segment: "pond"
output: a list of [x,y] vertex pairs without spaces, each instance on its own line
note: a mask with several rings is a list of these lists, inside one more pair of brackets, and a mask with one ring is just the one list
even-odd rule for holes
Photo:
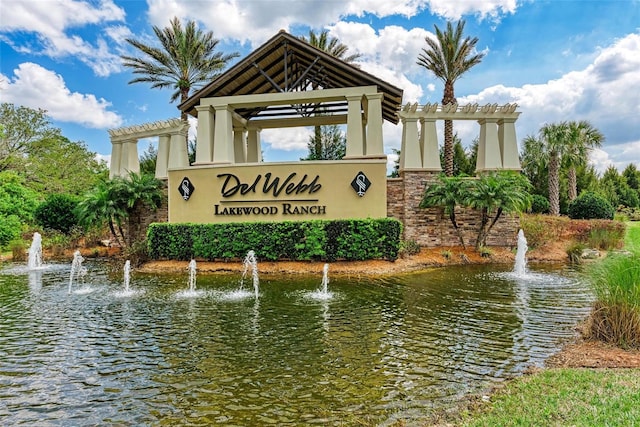
[[240,278],[233,275],[197,275],[195,291],[189,292],[189,274],[157,275],[130,274],[130,293],[123,292],[123,273],[110,274],[105,263],[87,261],[85,278],[70,284],[70,265],[52,264],[34,272],[10,263],[0,270],[0,425],[231,425],[353,425],[361,422],[386,426],[398,420],[415,421],[437,409],[450,408],[466,394],[481,392],[495,382],[518,375],[531,366],[539,366],[575,335],[575,326],[587,315],[593,296],[576,273],[561,267],[534,268],[524,276],[513,275],[507,266],[466,266],[442,268],[388,278],[354,280],[329,277],[330,298],[318,298],[313,294],[321,285],[322,271],[301,277],[278,278],[261,275],[257,299],[252,291],[238,297]]

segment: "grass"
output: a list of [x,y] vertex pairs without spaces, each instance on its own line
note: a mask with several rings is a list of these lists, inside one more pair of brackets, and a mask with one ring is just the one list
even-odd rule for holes
[[[471,426],[593,426],[640,425],[640,380],[640,369],[605,369],[601,370],[563,368],[543,370],[511,381],[493,395],[489,403],[480,403],[460,413],[454,425]],[[624,301],[623,306],[636,312],[640,302],[639,290],[640,286],[640,222],[628,222],[624,238],[624,247],[632,255],[613,255],[590,273],[594,282],[598,301]],[[640,339],[637,330],[635,339]]]
[[471,426],[594,426],[635,425],[640,419],[640,407],[637,403],[640,399],[640,370],[551,369],[518,379],[509,383],[492,397],[490,405],[478,407],[469,413],[462,413],[459,425]]

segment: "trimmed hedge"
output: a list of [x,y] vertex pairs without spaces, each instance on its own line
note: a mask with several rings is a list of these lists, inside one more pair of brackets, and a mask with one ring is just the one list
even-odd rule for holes
[[259,258],[273,261],[281,259],[296,260],[320,260],[325,261],[381,259],[394,260],[398,257],[402,224],[397,220],[390,218],[379,219],[323,221],[319,220],[298,222],[269,222],[214,224],[190,224],[154,223],[149,226],[147,234],[148,253],[151,259],[163,259],[186,260],[194,259],[219,260],[242,259],[249,250],[253,250]]

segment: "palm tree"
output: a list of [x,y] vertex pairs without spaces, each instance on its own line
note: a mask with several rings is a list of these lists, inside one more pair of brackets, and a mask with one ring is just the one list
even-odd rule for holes
[[560,123],[545,124],[540,130],[540,155],[542,160],[548,164],[548,185],[550,209],[549,214],[558,216],[560,212],[559,194],[560,184],[559,180],[561,161],[563,156],[569,148],[567,141],[568,125],[565,121]]
[[455,230],[462,246],[466,248],[461,229],[457,221],[455,209],[457,205],[467,198],[469,184],[470,180],[459,177],[448,177],[441,174],[437,180],[427,186],[419,207],[421,208],[434,207],[440,207],[444,209],[444,213],[448,215],[449,219]]
[[577,180],[576,167],[587,163],[589,153],[593,148],[600,147],[605,138],[603,134],[592,126],[588,121],[583,120],[578,122],[574,121],[567,123],[567,148],[563,158],[563,162],[569,170],[568,172],[569,186],[568,191],[569,201],[573,201],[577,196]]
[[[130,38],[125,40],[142,53],[141,57],[122,55],[123,65],[133,69],[133,73],[139,75],[128,83],[151,83],[152,88],[168,88],[175,89],[170,98],[170,102],[174,102],[179,98],[182,103],[188,98],[191,91],[207,83],[220,74],[230,60],[238,56],[237,52],[226,54],[216,52],[219,40],[213,37],[213,32],[204,32],[197,28],[194,21],[188,21],[184,30],[178,18],[174,17],[170,22],[170,26],[163,28],[154,26],[153,30],[162,47],[151,46]],[[186,111],[181,113],[182,121],[187,119]]]
[[[300,36],[299,38],[314,47],[325,52],[334,57],[357,67],[357,64],[353,63],[363,55],[358,53],[347,56],[348,47],[342,43],[335,37],[329,37],[328,30],[324,30],[317,34],[310,29],[308,39],[304,36]],[[330,141],[332,137],[323,134],[323,129],[319,126],[314,126],[314,134],[312,138],[313,142],[313,153],[310,151],[309,157],[315,157],[314,153],[321,153],[327,150],[323,148],[323,141]],[[314,158],[314,160],[332,160],[328,158]]]
[[486,174],[475,180],[469,189],[465,202],[467,206],[480,210],[481,216],[475,247],[477,251],[486,244],[488,235],[503,213],[520,212],[526,211],[531,206],[531,197],[529,193],[530,184],[525,176],[516,172],[506,171],[497,173]]
[[[426,36],[425,40],[427,47],[422,49],[422,53],[418,57],[417,64],[424,67],[431,72],[444,83],[444,91],[442,101],[443,105],[456,104],[454,84],[461,76],[474,66],[480,63],[485,54],[481,53],[473,53],[479,38],[462,37],[466,21],[462,20],[457,23],[455,30],[451,22],[447,22],[447,29],[443,32],[435,25],[436,40]],[[445,173],[448,177],[453,175],[453,124],[451,120],[445,120],[445,139],[444,143],[445,153]]]
[[363,56],[358,53],[347,56],[348,47],[342,43],[335,37],[329,38],[328,30],[324,30],[317,34],[312,30],[310,30],[308,39],[304,36],[300,36],[300,39],[338,59],[343,60],[341,61],[355,65],[352,63]]

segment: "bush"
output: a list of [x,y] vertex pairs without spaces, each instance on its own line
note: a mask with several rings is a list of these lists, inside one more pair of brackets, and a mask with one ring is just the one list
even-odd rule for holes
[[67,235],[78,223],[78,219],[74,212],[78,202],[76,198],[70,195],[64,194],[51,194],[35,209],[34,218],[37,223],[45,229],[50,229],[59,231]]
[[571,219],[613,219],[615,210],[608,200],[596,193],[590,192],[584,192],[569,205],[568,214]]
[[19,236],[22,228],[20,219],[15,215],[9,215],[7,216],[0,214],[0,247],[4,247],[11,241]]
[[242,259],[250,249],[256,251],[259,257],[268,260],[288,259],[295,260],[319,260],[334,261],[340,259],[350,260],[383,259],[393,260],[397,259],[400,246],[401,223],[394,219],[320,221],[211,224],[183,224],[155,223],[150,225],[147,236],[148,255],[152,259],[165,259],[188,260],[194,258],[210,260],[223,259]]
[[546,197],[536,194],[532,195],[532,202],[530,212],[534,214],[544,214],[549,213],[550,205],[548,200]]

